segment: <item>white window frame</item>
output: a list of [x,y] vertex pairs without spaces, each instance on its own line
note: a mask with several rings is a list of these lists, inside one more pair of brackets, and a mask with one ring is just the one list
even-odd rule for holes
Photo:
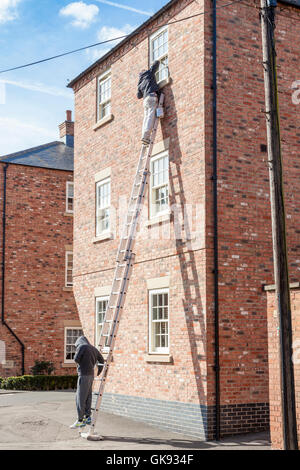
[[[74,184],[73,182],[67,181],[66,184],[66,212],[69,213],[74,213]],[[72,187],[73,189],[72,206],[73,208],[71,209],[69,209],[69,202],[68,200],[70,199],[69,195],[70,191],[69,188]]]
[[[107,117],[111,115],[111,70],[108,70],[97,78],[97,121],[98,122]],[[102,85],[108,82],[110,80],[108,97],[106,97],[106,99],[101,100],[101,85]],[[104,112],[103,114],[103,110],[106,110],[106,106],[109,106],[109,112]]]
[[[168,58],[169,54],[168,49],[168,44],[169,40],[168,35],[168,26],[164,26],[150,36],[149,43],[150,65],[152,65],[153,64],[155,60],[159,60],[160,64],[159,69],[156,74],[157,82],[158,83],[162,82],[162,81],[167,79],[169,77]],[[158,37],[163,35],[166,31],[167,35],[167,51],[164,52],[156,57],[154,57],[154,42]],[[161,78],[162,68],[162,62],[163,60],[167,60],[167,75],[162,77]]]
[[[149,354],[169,354],[170,348],[170,332],[169,325],[170,311],[169,304],[170,306],[170,301],[169,288],[163,288],[159,289],[153,289],[148,291],[149,299]],[[153,296],[159,294],[168,294],[168,320],[153,320],[152,302]],[[163,347],[155,348],[153,338],[154,340],[154,335],[153,324],[160,322],[167,322],[167,329],[168,347]]]
[[64,328],[64,363],[74,363],[74,359],[67,359],[67,331],[70,330],[77,330],[81,332],[78,336],[78,337],[83,335],[83,333],[82,328],[74,326],[75,327],[69,326]]
[[[169,151],[165,151],[158,154],[151,158],[150,163],[151,174],[150,177],[149,205],[149,211],[150,219],[156,218],[162,215],[170,213],[169,202]],[[162,184],[154,185],[153,164],[157,161],[163,158],[167,158],[167,170],[168,174],[167,181]],[[155,199],[155,191],[163,187],[167,185],[168,195],[168,204],[165,210],[157,211],[157,207],[154,203]]]
[[[110,233],[111,223],[110,217],[111,215],[110,206],[111,208],[111,179],[112,178],[108,177],[100,181],[96,182],[95,186],[96,190],[96,222],[95,233],[96,237],[103,236],[101,235],[106,234]],[[99,186],[103,186],[108,183],[109,183],[109,191],[108,204],[103,204],[100,208],[99,199]],[[104,229],[100,230],[100,224],[98,220],[100,211],[106,211],[104,210],[108,210],[108,227]]]
[[[101,330],[99,334],[98,333],[98,326],[103,325],[103,323],[98,322],[98,306],[97,308],[98,302],[107,302],[107,304],[109,300],[109,296],[97,296],[95,299],[95,346],[98,347],[101,334]],[[103,352],[107,352],[109,351],[109,347],[108,346],[104,346],[102,349]]]
[[[66,251],[65,256],[65,287],[73,287],[73,251]],[[68,271],[69,273],[68,266],[68,259],[69,255],[72,255],[72,283],[68,282]]]

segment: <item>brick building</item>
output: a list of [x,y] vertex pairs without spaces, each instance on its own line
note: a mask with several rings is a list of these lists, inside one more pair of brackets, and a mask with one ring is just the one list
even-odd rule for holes
[[[161,61],[158,79],[165,96],[165,117],[161,122],[152,154],[149,189],[135,250],[136,257],[102,406],[106,410],[206,439],[214,436],[219,422],[221,435],[266,429],[269,423],[267,299],[262,287],[273,282],[272,250],[266,141],[260,21],[256,1],[227,5],[218,1],[215,28],[212,19],[212,3],[207,0],[173,0],[69,84],[75,92],[76,123],[74,180],[76,189],[74,240],[74,293],[84,331],[92,342],[97,340],[111,285],[120,230],[131,188],[140,149],[140,132],[143,116],[142,104],[136,97],[138,73],[157,58]],[[293,41],[300,33],[300,11],[296,5],[280,4],[277,26],[278,77],[285,176],[290,272],[292,282],[299,276],[299,212],[296,199],[299,189],[299,134],[297,130],[300,108],[292,103],[292,85],[296,80],[300,51]]]
[[[274,286],[266,286],[267,291],[268,321],[268,347],[269,369],[269,388],[270,410],[270,424],[272,447],[276,449],[284,449],[284,443],[282,421],[281,396],[281,374],[280,361],[279,338],[279,322],[276,298],[274,291]],[[297,419],[298,441],[300,443],[300,288],[300,282],[293,282],[290,286],[293,334],[293,357],[295,384],[296,414]]]
[[55,374],[63,375],[76,373],[73,360],[74,338],[82,331],[72,289],[73,239],[73,170],[74,148],[74,124],[71,120],[71,112],[67,112],[67,119],[60,127],[60,140],[2,157],[0,162],[1,252],[2,261],[1,280],[0,370],[0,376],[19,375],[24,372],[28,373],[36,360],[53,361],[55,368]]

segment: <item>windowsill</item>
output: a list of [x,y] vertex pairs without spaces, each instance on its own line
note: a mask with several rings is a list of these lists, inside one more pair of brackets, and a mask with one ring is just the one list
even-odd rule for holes
[[152,363],[173,363],[173,358],[171,355],[167,354],[149,354],[145,355],[145,362]]
[[72,367],[70,368],[76,367],[76,364],[74,363],[62,363],[61,366],[63,368],[67,368]]
[[73,217],[73,212],[66,212],[65,211],[64,216]]
[[158,83],[159,88],[160,90],[166,86],[166,85],[171,84],[172,84],[172,79],[170,76],[166,79],[165,79]]
[[145,222],[147,227],[164,222],[170,222],[171,216],[171,212],[167,212],[167,213],[156,216],[152,218]]
[[110,122],[114,119],[114,115],[112,114],[108,114],[110,115],[106,116],[100,120],[93,126],[93,130],[95,130],[95,131],[99,128],[106,124],[106,123]]
[[109,240],[113,238],[113,233],[111,232],[106,232],[102,234],[102,235],[94,237],[92,241],[93,243],[97,243],[105,240]]
[[[275,291],[276,289],[276,285],[274,284],[272,285],[263,285],[263,291]],[[289,286],[290,289],[295,289],[300,287],[300,282],[292,282],[294,283],[290,283]]]
[[67,286],[63,287],[63,291],[68,292],[72,292],[73,291],[73,287],[69,287],[71,286],[67,287],[65,287]]

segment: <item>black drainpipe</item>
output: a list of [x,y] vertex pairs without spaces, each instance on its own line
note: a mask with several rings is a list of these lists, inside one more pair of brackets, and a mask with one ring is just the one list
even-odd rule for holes
[[213,270],[214,276],[214,328],[215,350],[215,361],[214,365],[215,377],[215,440],[220,440],[220,377],[219,354],[219,303],[218,280],[218,220],[217,177],[217,25],[216,4],[216,0],[213,0],[213,52],[213,123],[213,174],[212,178],[213,182],[213,198],[214,236],[214,266]]
[[15,333],[10,327],[5,320],[5,314],[4,316],[5,310],[5,254],[6,232],[6,191],[7,173],[7,169],[10,164],[6,163],[3,168],[4,173],[3,188],[3,226],[2,249],[2,302],[1,315],[2,323],[9,331],[14,337],[21,346],[22,356],[22,376],[25,372],[25,348],[22,342]]

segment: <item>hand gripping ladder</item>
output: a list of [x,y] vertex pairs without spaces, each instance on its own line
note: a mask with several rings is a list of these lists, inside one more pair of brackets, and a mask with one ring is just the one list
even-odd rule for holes
[[91,440],[102,440],[101,436],[95,434],[95,427],[103,395],[108,372],[111,361],[120,319],[124,305],[135,255],[133,251],[139,218],[146,193],[148,180],[150,173],[149,168],[150,158],[158,126],[159,118],[164,116],[162,110],[164,99],[164,94],[161,94],[156,112],[156,115],[151,133],[149,147],[143,144],[141,151],[132,189],[131,195],[122,235],[117,253],[116,264],[111,291],[103,323],[99,344],[100,351],[102,352],[104,347],[108,353],[100,379],[99,387],[95,407],[93,410],[91,425],[88,433],[81,433],[81,436]]

